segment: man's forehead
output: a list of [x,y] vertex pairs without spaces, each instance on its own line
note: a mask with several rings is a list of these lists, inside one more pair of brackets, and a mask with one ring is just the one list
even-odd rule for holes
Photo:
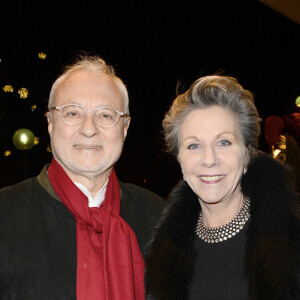
[[99,71],[87,71],[74,71],[67,76],[60,84],[57,88],[55,95],[55,105],[63,105],[67,103],[75,103],[83,105],[87,102],[91,101],[97,106],[107,105],[119,110],[123,110],[124,102],[122,93],[119,88],[113,77]]
[[110,76],[98,70],[77,70],[65,75],[65,77],[60,83],[59,87],[64,87],[74,83],[75,82],[90,82],[91,79],[100,83],[113,83],[114,81],[113,77]]

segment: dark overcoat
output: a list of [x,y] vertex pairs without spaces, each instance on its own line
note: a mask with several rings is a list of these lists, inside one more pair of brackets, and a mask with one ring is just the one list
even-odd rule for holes
[[[247,237],[246,252],[244,259],[251,299],[259,299],[263,300],[272,299],[300,299],[300,232],[299,201],[287,177],[285,168],[268,155],[261,154],[249,163],[247,171],[242,178],[242,193],[251,200],[250,212],[251,216],[249,225],[246,233]],[[193,251],[194,233],[200,210],[199,200],[186,182],[181,181],[171,194],[158,226],[155,229],[154,237],[149,247],[146,262],[145,282],[147,299],[156,300],[187,300],[187,288],[193,278],[193,264],[196,258]],[[202,299],[200,294],[198,299]]]
[[[0,190],[0,300],[14,300],[18,299],[27,300],[65,300],[76,299],[76,284],[77,262],[76,239],[76,221],[71,213],[57,197],[49,181],[46,166],[39,176],[24,181],[13,186],[7,187]],[[119,182],[121,193],[121,215],[134,231],[142,252],[151,237],[152,228],[157,222],[165,202],[162,198],[151,192],[135,185]]]

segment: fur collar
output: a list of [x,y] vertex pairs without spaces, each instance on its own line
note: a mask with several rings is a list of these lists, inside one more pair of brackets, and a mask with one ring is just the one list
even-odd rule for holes
[[[247,172],[242,178],[242,188],[243,194],[251,199],[250,213],[251,217],[247,235],[246,254],[245,258],[246,268],[252,299],[300,299],[300,257],[300,233],[299,202],[287,178],[285,169],[269,155],[260,154],[249,163]],[[186,182],[180,181],[172,192],[158,225],[155,229],[153,238],[148,248],[146,262],[145,283],[147,299],[163,300],[174,299],[184,300],[187,296],[187,287],[193,276],[193,248],[194,232],[200,209],[199,201]]]

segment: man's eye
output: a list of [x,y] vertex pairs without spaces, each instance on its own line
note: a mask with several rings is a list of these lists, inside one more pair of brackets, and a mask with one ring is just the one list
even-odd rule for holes
[[223,140],[220,140],[218,144],[221,146],[230,146],[232,143],[229,141],[225,139],[221,139]]
[[71,111],[67,113],[67,116],[70,117],[74,117],[78,116],[78,112],[74,111]]
[[109,114],[103,114],[105,113],[101,114],[101,118],[106,119],[112,119],[112,116]]
[[116,115],[115,111],[114,111],[111,109],[105,108],[107,109],[103,108],[102,108],[96,111],[96,115],[97,119],[104,120],[114,120],[116,119]]
[[62,116],[65,118],[81,118],[84,114],[84,110],[78,107],[68,106],[67,106],[62,109]]

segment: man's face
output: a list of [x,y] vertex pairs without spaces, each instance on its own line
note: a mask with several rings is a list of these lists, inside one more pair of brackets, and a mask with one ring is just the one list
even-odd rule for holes
[[[121,155],[129,124],[129,119],[125,126],[122,117],[114,127],[104,128],[96,125],[93,119],[92,113],[88,113],[86,119],[83,124],[74,126],[66,124],[61,118],[58,111],[52,110],[52,119],[48,117],[48,129],[50,136],[53,155],[73,181],[80,181],[81,176],[89,178],[93,178],[101,176],[108,177],[114,165]],[[76,71],[68,76],[59,86],[57,90],[53,106],[62,106],[66,104],[79,104],[83,106],[89,111],[101,106],[110,107],[122,112],[124,111],[124,104],[121,93],[113,79],[108,75],[98,72],[92,72]]]

